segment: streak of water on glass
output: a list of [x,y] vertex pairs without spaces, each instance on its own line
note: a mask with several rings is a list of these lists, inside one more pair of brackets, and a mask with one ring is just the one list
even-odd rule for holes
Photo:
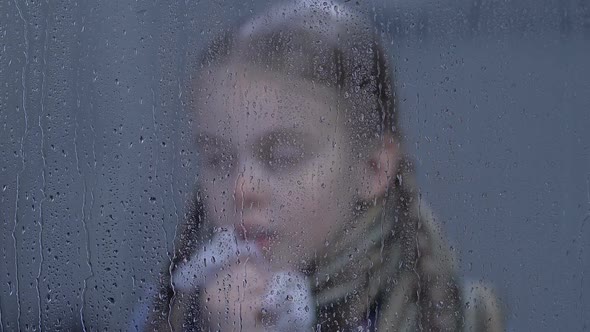
[[29,42],[27,32],[28,34],[28,23],[25,19],[18,3],[16,0],[14,0],[15,5],[21,19],[23,21],[24,31],[23,35],[25,43],[25,49],[24,53],[25,59],[25,63],[23,66],[21,74],[22,98],[22,105],[24,117],[24,132],[21,139],[20,150],[22,161],[22,169],[17,173],[16,178],[15,212],[14,217],[14,223],[12,235],[15,253],[15,282],[17,306],[17,330],[21,330],[20,325],[21,308],[20,297],[18,263],[18,258],[17,241],[15,235],[18,222],[18,201],[19,195],[20,177],[24,171],[25,167],[24,146],[24,142],[28,132],[28,120],[26,106],[26,85],[25,74],[29,63],[28,54]]
[[[74,133],[74,149],[76,161],[76,169],[83,184],[82,206],[81,210],[82,214],[82,222],[85,240],[86,258],[86,263],[88,267],[89,275],[83,279],[83,286],[81,294],[81,303],[79,313],[80,322],[82,326],[82,330],[86,332],[87,330],[85,325],[84,316],[85,296],[87,288],[87,282],[93,275],[92,266],[90,260],[89,233],[86,218],[86,208],[87,186],[85,178],[81,171],[80,166],[78,147],[78,140],[79,120],[78,115],[81,109],[81,102],[79,84],[76,88],[76,109],[74,118],[75,122]],[[77,82],[80,78],[80,67],[78,66],[76,70],[75,79]],[[84,32],[84,25],[80,31]]]
[[42,331],[42,308],[40,291],[39,287],[42,273],[42,268],[44,260],[43,247],[43,221],[44,217],[43,212],[43,204],[47,198],[46,191],[46,172],[47,166],[45,148],[45,133],[41,121],[42,116],[45,110],[44,104],[46,76],[48,28],[48,19],[49,13],[46,14],[45,21],[45,38],[43,44],[43,53],[42,58],[43,60],[41,74],[42,72],[41,89],[41,106],[37,124],[41,133],[41,156],[43,164],[43,167],[41,171],[42,181],[42,186],[41,190],[42,194],[42,198],[39,204],[39,229],[38,238],[40,259],[38,271],[36,279],[36,288],[38,299],[38,307],[39,311],[38,318],[39,331]]
[[[245,181],[241,181],[240,186],[241,201],[240,212],[240,225],[244,234],[247,234],[244,224],[244,205],[245,201],[244,197],[245,193],[244,189]],[[240,325],[240,331],[242,331],[243,325],[242,309],[241,304],[242,306],[242,301],[240,301],[240,305],[239,309],[240,313],[239,317]],[[244,169],[241,176],[244,177],[245,175],[247,165],[244,165]],[[237,178],[236,176],[236,185],[240,178],[239,174]],[[244,280],[246,280],[246,271],[244,268]],[[234,236],[236,243],[237,245],[237,237]],[[234,187],[235,189],[235,184]]]
[[[83,331],[87,332],[85,324],[83,320],[83,312],[85,301],[85,293],[87,286],[88,280],[94,277],[94,271],[91,263],[90,240],[90,235],[87,224],[84,220],[83,224],[86,237],[86,242],[87,264],[89,268],[90,275],[85,278],[83,282],[84,288],[82,295],[82,305],[80,310],[80,314],[82,322]],[[96,131],[94,125],[90,123],[90,128],[92,132],[92,145],[93,167],[93,174],[95,174],[96,169],[97,165],[96,150]],[[91,219],[94,208],[95,197],[94,196],[94,185],[93,188],[90,192],[90,207],[89,209],[90,213],[88,217]],[[94,104],[90,101],[90,112],[92,115],[94,108]],[[87,187],[86,180],[84,183],[84,194],[86,197]],[[79,100],[79,92],[77,88],[77,94]],[[85,204],[85,196],[82,203]],[[84,212],[83,220],[86,218],[85,214]]]
[[[175,217],[176,221],[174,229],[174,236],[172,242],[172,252],[173,254],[172,259],[173,261],[176,257],[176,239],[178,230],[179,220],[178,207],[176,203],[176,201],[173,197],[173,202]],[[171,175],[170,182],[170,188],[172,195],[174,192],[174,179]],[[180,102],[182,99],[182,88],[180,84],[180,82],[178,82],[178,87],[179,91],[178,98]],[[176,116],[178,119],[178,109],[177,107],[175,114],[176,112]],[[173,293],[175,292],[174,285],[173,288]],[[171,269],[169,272],[172,273]],[[174,195],[171,196],[174,197]]]
[[[152,160],[154,160],[154,169],[153,178],[157,184],[158,166],[158,158],[159,160],[158,151],[158,142],[160,142],[155,112],[156,112],[156,98],[155,91],[153,88],[149,88],[152,94],[152,108],[151,106],[152,115],[153,135],[155,144],[153,146],[153,155]],[[166,246],[166,254],[168,258],[169,262],[169,273],[172,274],[172,267],[173,263],[172,258],[170,254],[167,249],[168,239],[168,235],[165,226],[164,215],[165,217],[164,201],[162,198],[160,204],[162,212],[161,227],[163,232]],[[172,310],[173,301],[174,301],[176,293],[173,285],[172,284],[173,295],[171,300],[169,303],[169,309],[167,319],[168,326],[171,332],[173,331],[172,324],[170,317],[170,313]]]
[[[18,201],[20,177],[22,170],[17,173],[16,180],[15,208],[14,220],[14,224],[12,232],[12,235],[15,253],[15,286],[16,290],[15,291],[17,303],[17,329],[20,330],[20,315],[21,311],[20,306],[19,290],[18,271],[18,260],[17,241],[15,235],[17,225],[18,221],[17,213],[18,209]],[[21,154],[23,153],[22,148],[22,142],[21,145]],[[24,159],[23,161],[23,170],[24,168]],[[11,291],[12,294],[12,288]]]
[[[88,280],[94,276],[94,272],[92,267],[91,260],[90,246],[89,245],[90,237],[86,221],[86,217],[85,208],[86,204],[87,188],[86,181],[83,181],[84,185],[83,192],[82,217],[84,232],[86,239],[86,260],[90,273],[83,281],[83,288],[81,296],[82,303],[80,309],[79,313],[83,331],[85,332],[87,331],[84,320],[84,314],[85,296],[87,288],[87,284]],[[91,211],[94,204],[94,196],[91,191]]]
[[[420,261],[421,255],[420,247],[419,242],[419,232],[415,232],[414,239],[416,246],[416,258],[413,263],[413,270],[416,276],[417,284],[416,299],[416,303],[418,307],[418,324],[419,330],[423,330],[422,321],[422,310],[420,307],[421,299],[420,295],[420,291],[422,288],[422,282],[420,274],[417,267]],[[418,196],[418,216],[419,216],[418,220],[421,220],[422,210],[422,196],[420,193]],[[417,228],[420,225],[411,225]]]
[[[78,115],[81,103],[79,89],[76,89],[77,101],[77,105],[75,118],[74,139],[74,148],[76,160],[76,167],[79,177],[83,184],[82,209],[82,221],[85,240],[86,258],[86,262],[90,274],[83,279],[83,288],[81,294],[81,304],[79,312],[80,320],[83,331],[87,331],[84,320],[84,316],[85,296],[87,288],[87,281],[94,275],[90,259],[90,252],[89,241],[90,237],[86,220],[86,207],[87,185],[83,174],[80,168],[78,148],[78,134],[79,124]],[[76,72],[76,77],[79,78],[79,67]]]

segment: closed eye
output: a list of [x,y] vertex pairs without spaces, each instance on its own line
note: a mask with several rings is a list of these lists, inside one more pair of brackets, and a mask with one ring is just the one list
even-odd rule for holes
[[199,153],[203,166],[210,170],[212,170],[223,173],[227,173],[234,169],[236,157],[235,149],[232,149],[230,142],[222,138],[212,135],[201,135],[197,141],[197,145]]

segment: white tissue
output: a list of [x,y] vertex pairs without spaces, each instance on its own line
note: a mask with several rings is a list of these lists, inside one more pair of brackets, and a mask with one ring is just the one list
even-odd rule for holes
[[310,285],[306,277],[301,273],[290,271],[282,271],[274,274],[268,287],[268,291],[263,303],[264,310],[268,311],[267,315],[275,316],[276,320],[276,325],[267,328],[267,331],[311,331],[314,323],[315,311]]
[[[307,331],[312,330],[315,316],[315,308],[312,298],[311,287],[307,278],[304,274],[294,271],[281,271],[273,274],[269,282],[266,286],[266,294],[263,300],[263,316],[268,318],[272,325],[265,328],[265,331]],[[179,266],[173,274],[172,279],[175,290],[187,293],[195,291],[217,275],[221,268],[235,263],[240,256],[247,256],[257,261],[257,264],[265,264],[260,251],[256,245],[237,239],[234,233],[230,231],[222,231],[214,234],[210,244],[192,255],[190,259]]]
[[196,288],[205,284],[207,280],[215,276],[221,268],[237,261],[238,257],[244,255],[257,258],[261,258],[261,254],[255,245],[236,239],[234,233],[229,231],[222,231],[214,234],[210,244],[206,246],[200,251],[194,253],[189,260],[180,265],[174,273],[172,280],[175,290],[183,292],[190,292],[196,290]]

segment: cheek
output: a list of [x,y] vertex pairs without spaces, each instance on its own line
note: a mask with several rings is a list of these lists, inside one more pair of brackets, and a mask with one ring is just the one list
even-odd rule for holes
[[275,197],[281,201],[276,204],[283,206],[281,213],[285,222],[283,229],[289,234],[293,236],[292,240],[305,248],[316,250],[324,245],[326,239],[330,238],[333,233],[337,232],[345,220],[350,203],[353,199],[350,188],[345,180],[346,176],[338,171],[324,165],[338,164],[336,162],[332,163],[333,158],[327,158],[314,163],[306,170],[293,175],[282,187],[286,188],[285,191]]

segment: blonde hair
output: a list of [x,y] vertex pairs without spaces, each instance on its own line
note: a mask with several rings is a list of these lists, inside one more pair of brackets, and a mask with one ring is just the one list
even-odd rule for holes
[[[415,182],[413,165],[407,156],[400,161],[397,173],[381,203],[365,202],[360,206],[354,232],[343,233],[338,245],[350,248],[330,257],[318,258],[307,271],[312,280],[317,307],[317,323],[320,330],[341,330],[350,328],[369,318],[371,312],[377,312],[375,328],[381,331],[455,331],[460,330],[501,331],[501,318],[497,304],[490,293],[477,286],[467,293],[456,278],[455,261],[431,212],[421,198]],[[361,14],[343,5],[328,1],[298,1],[276,6],[256,17],[221,34],[190,66],[190,72],[204,75],[221,66],[236,62],[253,66],[262,71],[299,78],[329,87],[349,102],[341,117],[350,131],[351,147],[378,146],[385,137],[391,137],[401,144],[403,139],[398,123],[393,80],[389,60],[374,26]],[[179,239],[174,264],[188,257],[210,236],[198,193],[194,208]],[[160,310],[154,321],[163,319],[172,309],[172,291],[166,286],[159,298]],[[198,318],[198,307],[187,308],[191,301],[185,302],[185,309],[194,311],[191,315]],[[187,78],[190,83],[196,78],[191,75]],[[162,281],[169,284],[169,274]]]

